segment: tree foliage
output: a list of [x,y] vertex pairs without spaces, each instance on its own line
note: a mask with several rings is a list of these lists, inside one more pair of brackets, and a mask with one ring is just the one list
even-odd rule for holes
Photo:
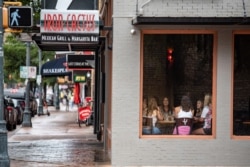
[[[15,36],[12,34],[10,34],[6,36],[3,47],[4,51],[4,81],[10,82],[10,78],[12,82],[16,83],[20,82],[24,82],[24,79],[20,78],[20,66],[26,66],[26,51],[27,47],[25,43],[21,41]],[[39,64],[38,47],[32,42],[31,41],[30,52],[30,66],[36,66],[38,70]],[[48,60],[46,59],[53,59],[55,53],[53,52],[44,52],[43,50],[42,55],[42,64]]]
[[[26,66],[26,45],[24,42],[20,41],[18,37],[21,35],[17,33],[13,33],[7,36],[6,35],[3,46],[4,52],[4,81],[7,83],[13,82],[15,83],[24,82],[24,79],[20,78],[20,66]],[[30,33],[34,33],[35,29],[32,28],[37,27],[38,24],[40,24],[41,0],[18,0],[18,2],[22,2],[22,6],[31,6],[33,10],[33,27],[31,28],[23,28],[23,32]],[[36,66],[38,71],[39,62],[38,57],[38,47],[32,41],[30,49],[30,66]],[[55,54],[55,52],[49,51],[42,51],[42,64],[46,62],[48,59],[52,60]],[[43,82],[45,82],[48,84],[53,84],[56,82],[56,78],[50,77],[52,78],[43,78]],[[16,0],[6,0],[3,2],[16,2]]]

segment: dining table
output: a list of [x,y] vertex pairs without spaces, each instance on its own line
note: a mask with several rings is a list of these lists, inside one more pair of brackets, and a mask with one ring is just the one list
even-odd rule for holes
[[164,134],[173,134],[173,132],[175,125],[175,120],[163,120],[159,121],[158,119],[157,124],[157,125],[160,129],[163,135]]

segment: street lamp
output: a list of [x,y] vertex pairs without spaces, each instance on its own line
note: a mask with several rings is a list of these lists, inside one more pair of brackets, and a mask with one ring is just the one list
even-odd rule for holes
[[[30,83],[29,78],[26,78],[26,91],[25,96],[26,94],[25,99],[25,109],[23,115],[23,121],[22,126],[25,127],[32,127],[31,119],[30,102]],[[32,42],[28,41],[26,43],[26,66],[29,67],[30,65],[30,43]]]

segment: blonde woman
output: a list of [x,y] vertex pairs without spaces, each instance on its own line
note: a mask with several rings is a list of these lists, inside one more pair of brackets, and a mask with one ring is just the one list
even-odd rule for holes
[[[160,128],[156,127],[156,123],[158,119],[161,120],[163,120],[163,117],[159,109],[157,101],[155,97],[151,97],[148,102],[148,106],[146,115],[147,117],[151,117],[153,120],[153,125],[152,125],[153,127],[152,134],[161,134]],[[143,134],[151,134],[151,129],[150,131],[147,129],[143,129]]]
[[202,111],[201,117],[200,118],[194,117],[194,120],[200,122],[204,122],[204,124],[202,128],[197,129],[192,132],[192,134],[201,135],[211,135],[212,133],[212,128],[211,124],[212,118],[212,99],[210,94],[206,94],[204,98],[204,107]]

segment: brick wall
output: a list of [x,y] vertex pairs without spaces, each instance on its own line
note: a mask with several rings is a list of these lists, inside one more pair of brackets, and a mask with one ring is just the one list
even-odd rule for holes
[[[199,97],[203,99],[205,93],[212,93],[212,56],[213,48],[212,35],[146,35],[144,43],[144,71],[143,92],[144,96],[156,96],[161,100],[165,96],[169,97],[171,102],[175,106],[179,105],[181,97],[187,93],[191,96],[194,106],[196,101]],[[167,48],[170,47],[174,49],[173,56],[174,61],[170,64],[167,59]]]

